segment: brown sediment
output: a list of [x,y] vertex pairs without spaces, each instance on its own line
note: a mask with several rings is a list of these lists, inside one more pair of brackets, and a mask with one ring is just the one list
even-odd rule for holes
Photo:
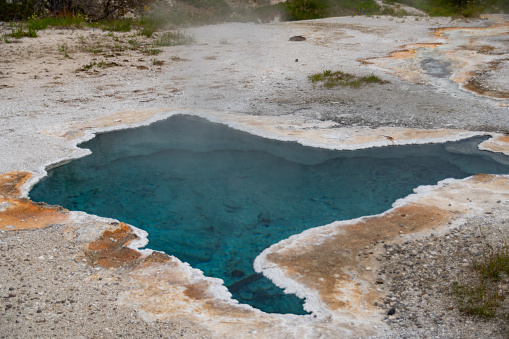
[[46,227],[53,224],[61,223],[67,220],[68,216],[68,211],[59,206],[51,206],[44,203],[37,203],[25,198],[21,198],[21,187],[32,175],[27,172],[9,172],[0,175],[0,230],[16,230]]
[[164,253],[160,252],[154,251],[146,258],[145,258],[144,262],[153,263],[161,263],[168,262],[172,260],[170,256]]
[[383,57],[364,59],[358,60],[364,64],[375,65],[386,70],[403,79],[410,82],[422,84],[426,83],[425,79],[427,75],[423,73],[419,66],[415,62],[417,59],[417,50],[420,48],[435,48],[440,45],[443,45],[440,43],[420,43],[416,44],[403,45],[400,49],[390,53],[388,57]]
[[385,242],[395,241],[399,236],[422,231],[446,224],[453,214],[449,211],[435,207],[415,205],[409,205],[395,209],[386,215],[365,218],[359,222],[336,229],[323,240],[323,234],[316,237],[316,243],[311,242],[301,247],[296,251],[294,246],[268,254],[266,259],[280,266],[288,277],[318,292],[322,301],[332,310],[342,309],[351,311],[358,310],[361,306],[365,309],[373,308],[373,303],[378,297],[373,270],[376,268],[377,262],[375,258]]
[[32,174],[28,172],[19,171],[17,172],[12,172],[4,173],[0,175],[0,197],[4,197],[19,198],[21,195],[21,187],[25,182],[31,178]]
[[509,59],[505,58],[488,63],[488,67],[486,67],[484,71],[480,72],[472,72],[471,76],[466,82],[463,86],[465,89],[478,94],[495,98],[504,99],[509,99],[509,90],[502,90],[490,88],[486,83],[486,79],[487,80],[494,75],[490,72],[496,72],[499,68],[501,63],[509,60]]
[[363,59],[358,60],[364,64],[376,64],[378,60],[391,59],[398,59],[402,60],[410,58],[415,58],[417,53],[416,54],[417,49],[422,48],[436,48],[437,46],[444,45],[441,43],[419,43],[415,44],[411,44],[402,46],[401,49],[395,51],[390,53],[388,57],[382,57]]
[[205,281],[201,281],[196,283],[187,285],[184,294],[188,297],[196,300],[207,299],[211,298],[211,295],[208,291],[209,285],[211,285],[207,282]]
[[503,154],[509,155],[509,135],[499,135],[495,137],[486,141],[481,144],[483,149],[485,149],[494,152],[505,153]]
[[116,229],[112,230],[106,230],[100,238],[89,244],[87,248],[84,251],[87,262],[92,265],[97,265],[108,268],[116,268],[128,264],[141,257],[141,253],[126,246],[132,241],[138,239],[129,226],[124,223],[120,223]]
[[499,90],[491,89],[480,82],[478,78],[474,78],[469,80],[468,81],[463,87],[467,90],[485,96],[502,99],[508,99],[509,97],[509,91],[503,91]]
[[507,21],[504,21],[500,22],[494,23],[489,26],[485,27],[447,27],[435,28],[430,30],[432,35],[439,38],[444,38],[443,33],[448,31],[459,30],[467,29],[476,31],[477,30],[483,30],[501,28],[505,27],[509,27],[509,22]]

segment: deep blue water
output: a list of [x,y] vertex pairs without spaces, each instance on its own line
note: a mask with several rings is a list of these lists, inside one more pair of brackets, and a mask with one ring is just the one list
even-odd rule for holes
[[509,157],[477,150],[481,137],[459,142],[427,145],[386,147],[355,151],[337,151],[305,147],[293,142],[279,142],[258,137],[195,117],[175,116],[145,127],[101,134],[80,146],[92,150],[92,154],[54,169],[29,193],[32,199],[127,222],[149,232],[149,248],[164,251],[204,271],[206,275],[222,278],[236,299],[268,312],[305,314],[301,300],[292,295],[286,295],[268,280],[254,273],[253,259],[266,247],[303,230],[339,220],[380,213],[390,208],[394,201],[411,193],[413,188],[425,184],[433,184],[445,178],[462,178],[477,173],[509,173]]

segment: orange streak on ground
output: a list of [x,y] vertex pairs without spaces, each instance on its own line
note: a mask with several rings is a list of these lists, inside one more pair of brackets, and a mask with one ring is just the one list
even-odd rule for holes
[[[464,89],[477,94],[490,97],[505,99],[509,98],[509,92],[505,90],[497,90],[485,87],[482,82],[479,82],[477,73],[485,68],[487,62],[477,56],[484,54],[493,50],[493,46],[485,45],[480,48],[475,46],[472,42],[460,48],[446,52],[449,56],[449,58],[463,64],[467,63],[465,70],[456,69],[451,80],[461,85]],[[416,44],[404,45],[401,50],[394,51],[385,57],[361,60],[364,64],[372,64],[384,69],[393,74],[405,80],[416,83],[427,83],[427,81],[423,81],[424,72],[411,61],[406,60],[416,59],[417,54],[416,51],[420,48],[434,48],[444,43],[420,43]],[[490,35],[494,36],[507,34],[505,29],[509,27],[509,21],[504,21],[485,27],[449,27],[436,29],[429,34],[438,39],[449,39],[443,34],[449,31],[465,30],[478,31],[492,31],[486,35]],[[466,51],[471,51],[471,55],[465,55]],[[503,29],[499,32],[496,32],[497,29]]]
[[138,238],[127,224],[123,223],[119,223],[118,227],[113,230],[108,230],[104,231],[101,237],[88,245],[88,247],[84,251],[88,263],[92,265],[97,265],[108,268],[116,268],[128,264],[141,257],[141,253],[137,251],[127,247],[130,242]]
[[20,187],[29,179],[33,176],[28,172],[19,171],[17,172],[12,172],[4,173],[0,175],[0,197],[11,197],[16,198],[20,197],[21,193]]
[[[378,265],[375,258],[383,249],[382,240],[389,244],[396,240],[402,235],[416,233],[446,224],[454,214],[449,211],[431,206],[409,205],[396,209],[385,215],[366,218],[354,224],[334,228],[328,235],[321,234],[316,237],[316,242],[312,241],[305,246],[298,246],[298,251],[292,247],[283,248],[267,255],[267,259],[282,268],[287,276],[310,288],[319,292],[320,298],[332,310],[347,310],[351,312],[374,309],[373,303],[379,298],[377,290],[376,277],[373,272]],[[373,255],[358,255],[365,252],[368,246]],[[365,268],[371,267],[372,271]]]
[[467,29],[475,31],[479,31],[491,29],[495,29],[500,28],[509,27],[509,22],[507,21],[503,21],[505,22],[501,22],[493,24],[487,27],[448,27],[440,28],[433,30],[431,34],[436,37],[439,38],[444,38],[443,33],[449,31],[459,30],[463,30]]
[[8,172],[0,175],[0,230],[14,230],[38,228],[46,227],[50,225],[64,222],[68,217],[68,211],[59,206],[50,206],[44,203],[35,203],[28,199],[20,197],[21,193],[20,188],[32,175],[27,172]]

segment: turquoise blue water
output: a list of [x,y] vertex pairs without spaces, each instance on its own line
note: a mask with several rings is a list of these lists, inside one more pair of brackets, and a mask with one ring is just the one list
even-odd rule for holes
[[254,258],[268,246],[306,229],[339,220],[380,213],[390,208],[394,201],[411,193],[413,188],[425,184],[433,184],[445,178],[461,178],[477,173],[509,173],[508,157],[476,150],[481,137],[453,143],[415,146],[397,146],[355,151],[335,151],[307,147],[291,142],[279,142],[258,137],[195,117],[175,116],[145,127],[102,134],[80,146],[92,150],[92,154],[52,170],[30,193],[32,199],[127,222],[149,232],[149,247],[173,255],[212,276],[222,278],[236,299],[267,312],[304,314],[301,300],[293,295],[286,295],[268,280],[255,273],[252,266]]

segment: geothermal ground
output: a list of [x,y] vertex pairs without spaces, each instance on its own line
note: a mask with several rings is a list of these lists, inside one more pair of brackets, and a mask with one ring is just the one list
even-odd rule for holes
[[[303,232],[268,248],[255,260],[255,268],[291,292],[305,298],[310,316],[266,314],[233,301],[220,280],[204,277],[202,273],[170,255],[137,249],[146,244],[145,233],[118,221],[29,201],[29,188],[44,175],[47,168],[88,153],[75,145],[99,132],[142,125],[179,113],[193,114],[262,136],[326,148],[350,149],[455,140],[475,135],[493,136],[480,147],[509,155],[509,62],[509,22],[502,16],[491,16],[468,22],[422,17],[346,17],[302,22],[263,24],[224,24],[187,29],[197,42],[187,46],[159,47],[161,54],[151,54],[151,40],[128,33],[110,35],[97,29],[50,29],[39,32],[39,38],[0,42],[0,245],[0,332],[2,337],[227,337],[266,338],[363,337],[505,337],[504,323],[461,316],[450,289],[450,283],[472,268],[472,261],[482,255],[482,230],[494,247],[509,236],[509,177],[480,175],[462,180],[447,180],[430,187],[417,187],[414,194],[395,203],[392,209],[381,215],[330,224]],[[364,86],[325,88],[308,80],[308,76],[328,70],[348,72],[360,76],[375,74],[386,82]],[[289,41],[292,36],[305,36],[305,41]],[[499,289],[507,292],[509,281],[503,281]],[[8,33],[8,25],[3,24],[1,33]]]

